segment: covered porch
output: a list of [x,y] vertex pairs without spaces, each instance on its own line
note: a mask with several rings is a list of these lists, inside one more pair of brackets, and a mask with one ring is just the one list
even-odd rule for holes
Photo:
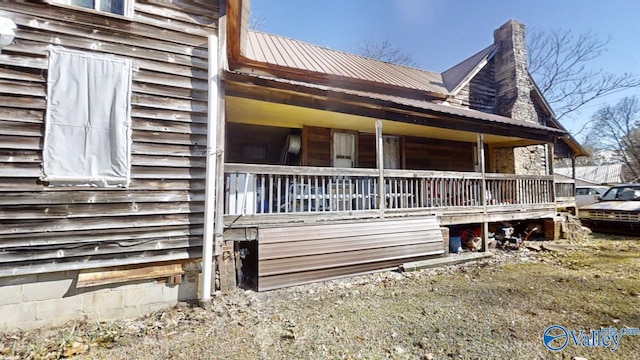
[[[555,218],[556,212],[556,186],[551,168],[554,141],[564,131],[533,123],[527,123],[496,115],[425,101],[276,80],[252,75],[227,74],[225,88],[226,112],[223,133],[219,138],[224,141],[224,161],[222,175],[218,174],[219,183],[217,220],[225,227],[219,232],[227,243],[235,241],[237,254],[245,253],[241,263],[255,273],[259,290],[394,268],[406,262],[441,256],[448,251],[449,230],[470,225],[484,233],[482,250],[488,250],[487,236],[491,224]],[[516,160],[518,149],[522,150],[528,161]]]
[[[555,134],[545,127],[486,114],[487,119],[477,119],[478,111],[472,111],[472,118],[462,109],[454,109],[449,113],[427,113],[390,107],[388,102],[381,106],[354,104],[346,94],[337,102],[325,103],[321,97],[310,103],[307,96],[288,93],[286,99],[280,99],[280,92],[270,92],[261,87],[248,87],[231,83],[227,90],[226,137],[224,175],[224,223],[228,228],[282,223],[348,219],[437,215],[442,225],[507,221],[553,217],[556,211],[556,190],[562,190],[566,200],[565,188],[555,183],[551,167]],[[513,151],[519,148],[528,150],[533,160],[525,175],[518,175]],[[270,99],[280,101],[265,101],[266,90]]]

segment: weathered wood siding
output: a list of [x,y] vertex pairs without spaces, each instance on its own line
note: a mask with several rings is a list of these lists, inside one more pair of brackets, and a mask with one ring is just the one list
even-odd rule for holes
[[[14,43],[3,50],[0,56],[0,275],[78,268],[116,262],[122,264],[175,259],[198,256],[202,238],[207,96],[207,35],[217,32],[218,2],[201,0],[136,0],[134,18],[129,20],[34,1],[0,1],[0,15],[12,19],[18,26]],[[130,187],[126,189],[78,187],[46,187],[39,179],[42,175],[42,154],[48,57],[48,48],[52,45],[89,52],[106,53],[132,59],[134,68],[132,84],[132,163]]]
[[471,80],[467,86],[469,97],[469,107],[470,109],[482,111],[488,113],[493,113],[496,101],[496,88],[494,60],[492,58]]
[[374,134],[370,134],[358,133],[358,142],[357,157],[358,167],[363,168],[377,168],[376,157],[376,139]]
[[402,144],[402,151],[404,155],[406,169],[425,170],[454,171],[474,171],[473,154],[473,144],[464,142],[453,141],[434,139],[428,139],[413,137],[404,137]]
[[302,132],[302,166],[321,166],[328,167],[332,166],[331,150],[332,144],[331,133],[331,129],[327,128],[314,127],[304,126]]
[[451,105],[463,107],[488,113],[493,113],[494,108],[496,101],[496,93],[495,68],[493,59],[491,59],[455,96],[455,101],[450,101]]

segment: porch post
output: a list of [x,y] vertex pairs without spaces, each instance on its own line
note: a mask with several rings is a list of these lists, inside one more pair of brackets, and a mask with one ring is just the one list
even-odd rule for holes
[[547,167],[548,175],[553,176],[552,186],[551,193],[552,199],[555,204],[556,201],[556,196],[557,198],[556,189],[556,184],[555,179],[553,162],[554,158],[554,143],[549,143],[546,145],[547,157]]
[[382,121],[377,119],[376,124],[376,151],[377,165],[379,172],[379,178],[378,182],[379,190],[378,204],[380,213],[380,218],[384,218],[385,209],[386,201],[385,203],[386,196],[385,192],[384,175],[384,153],[383,146],[382,125]]
[[477,133],[477,142],[478,160],[480,168],[481,176],[481,190],[480,194],[482,201],[483,208],[484,220],[482,224],[482,231],[483,251],[486,252],[488,251],[488,222],[485,220],[488,218],[487,209],[487,192],[486,187],[485,164],[484,139],[483,133]]

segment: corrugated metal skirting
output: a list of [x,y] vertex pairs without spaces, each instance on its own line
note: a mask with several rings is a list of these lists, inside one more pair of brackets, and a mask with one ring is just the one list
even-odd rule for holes
[[342,277],[350,276],[394,268],[402,263],[444,253],[442,233],[436,217],[425,217],[406,220],[388,220],[349,222],[265,228],[258,229],[258,290],[261,291]]

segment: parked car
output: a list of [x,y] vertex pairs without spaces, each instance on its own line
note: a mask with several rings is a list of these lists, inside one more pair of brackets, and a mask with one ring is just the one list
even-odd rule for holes
[[603,195],[610,187],[606,186],[599,186],[595,185],[593,186],[576,186],[575,194],[576,206],[579,208],[586,205],[592,204],[598,202],[599,197]]
[[588,227],[594,231],[600,232],[621,233],[635,235],[640,235],[640,184],[627,184],[612,187],[600,197],[600,201],[593,204],[584,206],[579,209],[579,215],[583,225]]

